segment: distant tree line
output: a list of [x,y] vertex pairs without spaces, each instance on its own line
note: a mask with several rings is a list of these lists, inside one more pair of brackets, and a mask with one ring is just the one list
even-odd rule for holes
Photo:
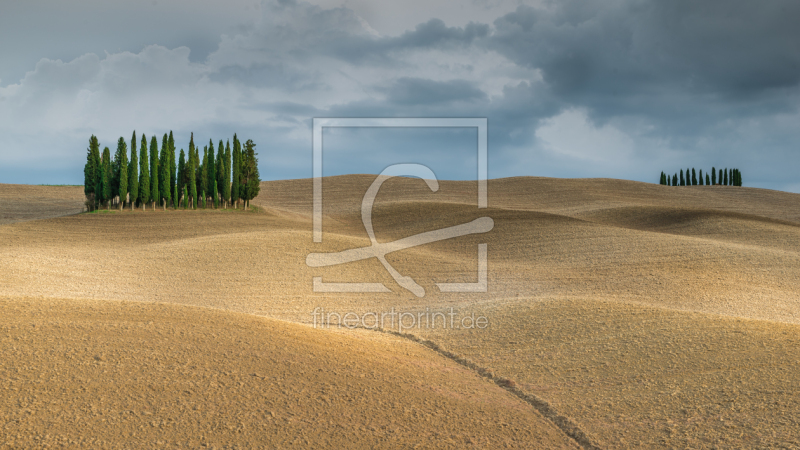
[[220,140],[216,152],[212,139],[204,148],[202,158],[193,140],[193,132],[190,138],[188,156],[182,148],[176,165],[174,133],[164,134],[160,150],[156,136],[152,136],[149,145],[146,136],[142,134],[138,155],[136,131],[131,138],[131,156],[128,160],[128,145],[123,137],[119,138],[116,151],[112,159],[108,146],[104,148],[101,155],[99,141],[93,134],[90,138],[84,174],[84,189],[88,210],[116,206],[121,210],[128,204],[132,210],[140,205],[144,211],[149,203],[154,210],[157,206],[188,209],[229,207],[238,208],[240,201],[247,209],[251,200],[259,194],[260,186],[256,145],[252,140],[248,140],[242,145],[234,133],[233,146]]
[[709,175],[708,171],[704,177],[702,169],[699,170],[699,176],[693,167],[691,171],[687,167],[685,175],[683,169],[671,176],[662,171],[660,178],[660,184],[670,186],[719,185],[738,186],[742,186],[742,177],[741,172],[737,169],[720,169],[718,172],[713,166]]

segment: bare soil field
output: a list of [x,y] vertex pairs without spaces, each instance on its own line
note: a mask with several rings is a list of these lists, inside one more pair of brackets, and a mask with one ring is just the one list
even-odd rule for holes
[[[203,370],[141,373],[108,370],[98,387],[180,384],[240,366],[266,377],[299,380],[299,390],[284,393],[270,410],[278,414],[290,409],[298,422],[319,433],[305,436],[314,446],[342,444],[325,421],[367,428],[364,440],[344,446],[368,447],[377,443],[405,447],[454,431],[441,445],[488,447],[508,446],[528,448],[584,445],[539,408],[513,394],[529,395],[568,419],[600,448],[667,448],[798,447],[800,380],[800,195],[759,189],[713,186],[679,188],[618,180],[518,178],[489,181],[489,209],[476,209],[476,183],[444,181],[434,194],[418,179],[390,179],[378,195],[372,222],[380,243],[489,216],[495,221],[492,231],[389,253],[386,261],[426,289],[421,299],[400,287],[375,258],[337,266],[310,269],[305,262],[310,252],[331,252],[370,245],[361,217],[361,199],[374,176],[327,177],[323,183],[323,244],[312,243],[311,180],[264,182],[256,211],[127,211],[36,220],[0,225],[0,337],[25,350],[4,356],[2,370],[24,372],[0,383],[0,447],[64,422],[44,401],[55,395],[42,390],[23,416],[13,408],[26,393],[21,384],[94,370],[92,358],[106,347],[145,367],[184,367],[175,361],[191,360]],[[140,435],[141,420],[105,423],[65,436],[67,441],[115,436],[109,443],[127,443],[135,430],[143,443],[157,440],[177,446],[199,444],[196,430],[205,429],[206,442],[257,444],[274,428],[257,415],[260,393],[276,389],[243,377],[214,390],[205,386],[180,403],[181,393],[151,392],[147,402],[215,409],[229,423],[243,410],[246,431],[229,434],[190,412],[179,414],[168,405],[159,417],[175,421],[173,428],[154,428]],[[376,331],[314,326],[314,309],[343,314],[398,312],[486,317],[486,328],[419,326],[401,331],[432,341],[443,352]],[[367,393],[347,416],[314,410],[319,384],[340,379],[323,368],[335,359],[354,371],[378,374],[373,388],[345,384],[331,401],[348,406],[343,396]],[[477,281],[477,244],[488,243],[488,292],[441,293],[435,283]],[[408,420],[399,404],[365,405],[381,392],[409,395],[422,389],[413,409],[431,408],[429,428]],[[381,282],[391,293],[314,293],[312,279],[321,276],[325,282]],[[302,335],[322,351],[338,355],[327,362],[285,343],[286,336]],[[120,393],[107,396],[104,409],[140,404]],[[272,353],[271,372],[254,362],[256,347]],[[303,445],[291,427],[272,446]],[[158,338],[132,324],[151,322],[162,331]],[[391,420],[414,427],[387,435]],[[229,411],[219,411],[219,398],[235,398]],[[83,401],[78,392],[67,390],[59,400]],[[412,367],[428,369],[419,383],[413,381]],[[511,379],[511,392],[488,379]],[[66,349],[75,347],[84,356],[72,359]],[[247,351],[235,348],[236,339],[250,343]],[[49,352],[54,342],[61,342],[61,354]],[[471,411],[475,420],[457,421]],[[92,342],[89,335],[110,336]],[[375,431],[365,425],[372,416]]]
[[84,194],[82,186],[44,186],[0,184],[0,225],[23,221],[50,218],[79,213],[84,210]]

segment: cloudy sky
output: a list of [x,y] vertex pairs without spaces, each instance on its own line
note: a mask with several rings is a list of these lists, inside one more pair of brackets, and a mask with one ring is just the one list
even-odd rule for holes
[[[114,148],[120,136],[175,133],[178,148],[187,148],[190,131],[201,144],[238,135],[256,141],[263,179],[310,178],[312,117],[487,117],[489,125],[489,176],[612,177],[657,182],[660,171],[676,172],[682,168],[739,167],[746,185],[800,193],[800,3],[795,0],[607,0],[527,1],[509,0],[415,0],[399,2],[395,0],[227,0],[151,0],[140,2],[117,0],[0,0],[0,183],[81,183],[89,135],[98,135],[102,145]],[[467,179],[475,176],[475,133],[468,130],[342,129],[325,131],[325,174],[376,173],[394,162],[424,162],[443,179]]]

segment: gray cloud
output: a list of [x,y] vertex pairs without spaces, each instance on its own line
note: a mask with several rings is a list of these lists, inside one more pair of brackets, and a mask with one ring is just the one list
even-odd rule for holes
[[401,77],[385,90],[387,96],[386,100],[392,104],[407,105],[425,105],[458,102],[472,102],[486,100],[486,94],[471,83],[464,80],[434,81],[425,79],[406,77]]

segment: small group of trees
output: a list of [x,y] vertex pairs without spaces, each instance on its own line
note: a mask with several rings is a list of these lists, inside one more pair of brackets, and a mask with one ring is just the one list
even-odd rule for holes
[[702,169],[699,170],[699,177],[694,168],[690,169],[686,169],[685,176],[682,168],[679,174],[677,172],[671,177],[662,170],[660,178],[660,184],[670,186],[719,185],[742,186],[742,177],[741,172],[737,169],[720,169],[718,172],[713,166],[709,175],[708,171],[704,177]]
[[160,150],[156,136],[152,136],[149,145],[146,136],[142,134],[140,148],[137,156],[137,138],[135,130],[131,139],[131,157],[128,159],[128,145],[123,137],[119,138],[113,160],[109,148],[105,147],[101,155],[99,141],[93,134],[90,138],[86,164],[84,168],[84,188],[88,210],[117,206],[121,211],[127,203],[133,209],[140,205],[144,211],[147,205],[178,208],[226,208],[231,205],[238,209],[240,200],[247,209],[251,200],[260,192],[260,177],[255,143],[249,139],[242,145],[235,133],[233,137],[233,146],[220,140],[216,151],[212,140],[204,147],[202,159],[191,135],[188,155],[181,149],[176,163],[173,133],[164,134]]

